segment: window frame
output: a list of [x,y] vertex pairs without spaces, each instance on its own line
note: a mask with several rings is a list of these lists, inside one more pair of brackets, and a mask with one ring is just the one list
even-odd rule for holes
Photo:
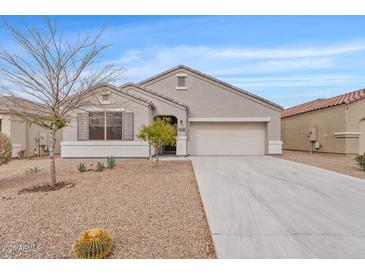
[[[184,73],[180,73],[176,74],[176,76],[177,81],[176,84],[176,90],[185,90],[189,89],[187,87],[187,81],[188,75]],[[184,81],[184,86],[179,86],[179,82],[182,78]]]
[[[118,111],[92,111],[94,112],[89,112],[89,119],[88,136],[89,134],[88,140],[91,141],[134,141],[134,113],[132,112]],[[117,113],[120,117],[121,121],[120,119],[121,134],[120,139],[108,139],[108,127],[114,127],[112,126],[108,126],[107,123],[107,116],[108,112],[109,114],[113,113]],[[91,119],[92,121],[91,115],[97,113],[103,113],[103,124],[102,126],[104,130],[103,131],[103,139],[91,139],[91,131],[92,133],[91,126]],[[124,122],[123,113],[132,113],[133,121],[132,119],[133,124],[132,129],[132,139],[125,140],[124,135],[125,137],[124,126]]]
[[[95,141],[105,141],[106,139],[106,116],[105,111],[96,111],[94,112],[89,112],[89,135],[88,140]],[[103,113],[103,124],[102,126],[104,130],[103,131],[103,139],[91,139],[91,122],[92,120],[91,115],[99,114],[102,113]],[[99,126],[97,127],[102,127],[100,126]]]
[[[124,131],[123,126],[123,112],[113,111],[107,111],[109,112],[105,112],[105,123],[104,127],[105,127],[104,137],[106,141],[111,141],[124,140],[124,134],[123,136]],[[119,139],[108,139],[108,127],[111,128],[114,126],[122,128],[121,129],[121,138]],[[111,114],[119,114],[120,116],[120,124],[119,126],[113,125],[109,126],[107,122],[108,120],[108,113]]]

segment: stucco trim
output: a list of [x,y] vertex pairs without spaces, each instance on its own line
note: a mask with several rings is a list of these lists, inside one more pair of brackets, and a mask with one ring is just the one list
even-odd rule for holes
[[338,132],[334,133],[334,135],[336,138],[359,138],[361,134],[361,132]]
[[281,141],[269,140],[268,145],[268,150],[267,154],[272,155],[281,155],[282,153],[282,148],[283,142]]
[[143,141],[127,141],[109,140],[102,140],[98,141],[65,141],[61,142],[61,145],[74,146],[108,146],[112,145],[117,146],[117,145],[124,146],[143,146],[148,145],[148,143]]
[[233,118],[209,118],[203,117],[205,118],[189,118],[188,121],[191,122],[268,122],[272,119],[269,117],[251,117]]
[[64,158],[95,158],[106,157],[112,155],[115,157],[128,158],[149,158],[149,146],[147,142],[139,141],[111,141],[67,141],[61,142],[61,157]]

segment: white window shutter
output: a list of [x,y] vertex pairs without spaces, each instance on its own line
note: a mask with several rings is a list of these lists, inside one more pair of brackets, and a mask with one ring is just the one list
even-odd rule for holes
[[77,116],[78,140],[80,141],[84,141],[89,140],[89,114],[87,113],[78,113]]
[[130,141],[134,140],[134,113],[128,112],[123,112],[122,116],[122,120],[123,130],[122,128],[123,134],[123,140]]

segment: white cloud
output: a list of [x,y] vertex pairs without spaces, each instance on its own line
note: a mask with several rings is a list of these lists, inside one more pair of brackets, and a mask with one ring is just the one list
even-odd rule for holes
[[[179,64],[184,64],[213,75],[226,75],[248,73],[288,71],[295,69],[313,69],[331,67],[333,58],[328,56],[322,57],[303,57],[305,54],[296,54],[297,58],[294,58],[294,50],[291,50],[291,58],[278,58],[283,54],[277,50],[273,50],[272,54],[265,54],[276,58],[272,58],[263,59],[264,54],[257,59],[252,59],[252,56],[258,56],[258,52],[269,52],[269,50],[251,50],[249,55],[249,50],[240,50],[247,54],[233,54],[234,50],[230,49],[222,49],[210,47],[192,46],[179,46],[171,47],[161,46],[143,49],[132,49],[125,52],[117,62],[124,66],[128,70],[127,75],[130,81],[138,81]],[[297,53],[305,51],[297,49]]]
[[309,57],[330,56],[354,52],[356,51],[365,50],[365,43],[360,43],[358,44],[351,44],[328,47],[318,47],[296,48],[275,48],[267,49],[233,48],[217,49],[206,47],[198,47],[194,49],[200,53],[200,54],[215,58],[261,58],[265,59],[269,58],[273,59],[280,58],[278,59],[287,58],[305,58]]
[[[361,77],[347,76],[346,72],[340,75],[335,72],[340,61],[344,54],[365,50],[365,45],[349,44],[329,47],[296,48],[250,49],[224,48],[200,46],[159,46],[143,49],[135,49],[127,50],[117,61],[127,69],[127,81],[137,82],[179,64],[184,64],[243,88],[253,87],[257,89],[269,87],[284,87],[337,86],[345,86],[350,83],[362,82]],[[249,80],[250,75],[273,75],[269,80],[257,78]],[[302,77],[279,78],[288,73],[298,75]],[[310,73],[318,76],[301,76]],[[333,74],[323,75],[333,69]],[[344,63],[341,61],[341,69]]]

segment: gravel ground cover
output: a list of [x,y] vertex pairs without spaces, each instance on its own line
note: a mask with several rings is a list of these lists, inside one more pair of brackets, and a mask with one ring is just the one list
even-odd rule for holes
[[282,159],[289,160],[306,164],[334,171],[363,179],[365,179],[365,171],[364,171],[357,167],[354,161],[354,156],[348,156],[336,154],[322,153],[317,153],[309,154],[308,152],[294,151],[283,151],[283,155],[277,157]]
[[[111,231],[113,238],[113,249],[110,258],[215,258],[214,249],[192,166],[190,161],[162,161],[157,169],[152,162],[145,160],[117,160],[115,169],[101,172],[90,171],[85,173],[78,173],[76,166],[81,161],[57,159],[58,181],[75,184],[75,187],[66,187],[56,191],[17,194],[21,189],[46,183],[49,178],[48,159],[14,160],[0,167],[0,258],[71,258],[71,246],[83,230],[92,227],[101,227]],[[40,167],[40,172],[32,174],[25,174],[28,169],[34,166]],[[95,169],[96,160],[85,160],[88,167]]]

